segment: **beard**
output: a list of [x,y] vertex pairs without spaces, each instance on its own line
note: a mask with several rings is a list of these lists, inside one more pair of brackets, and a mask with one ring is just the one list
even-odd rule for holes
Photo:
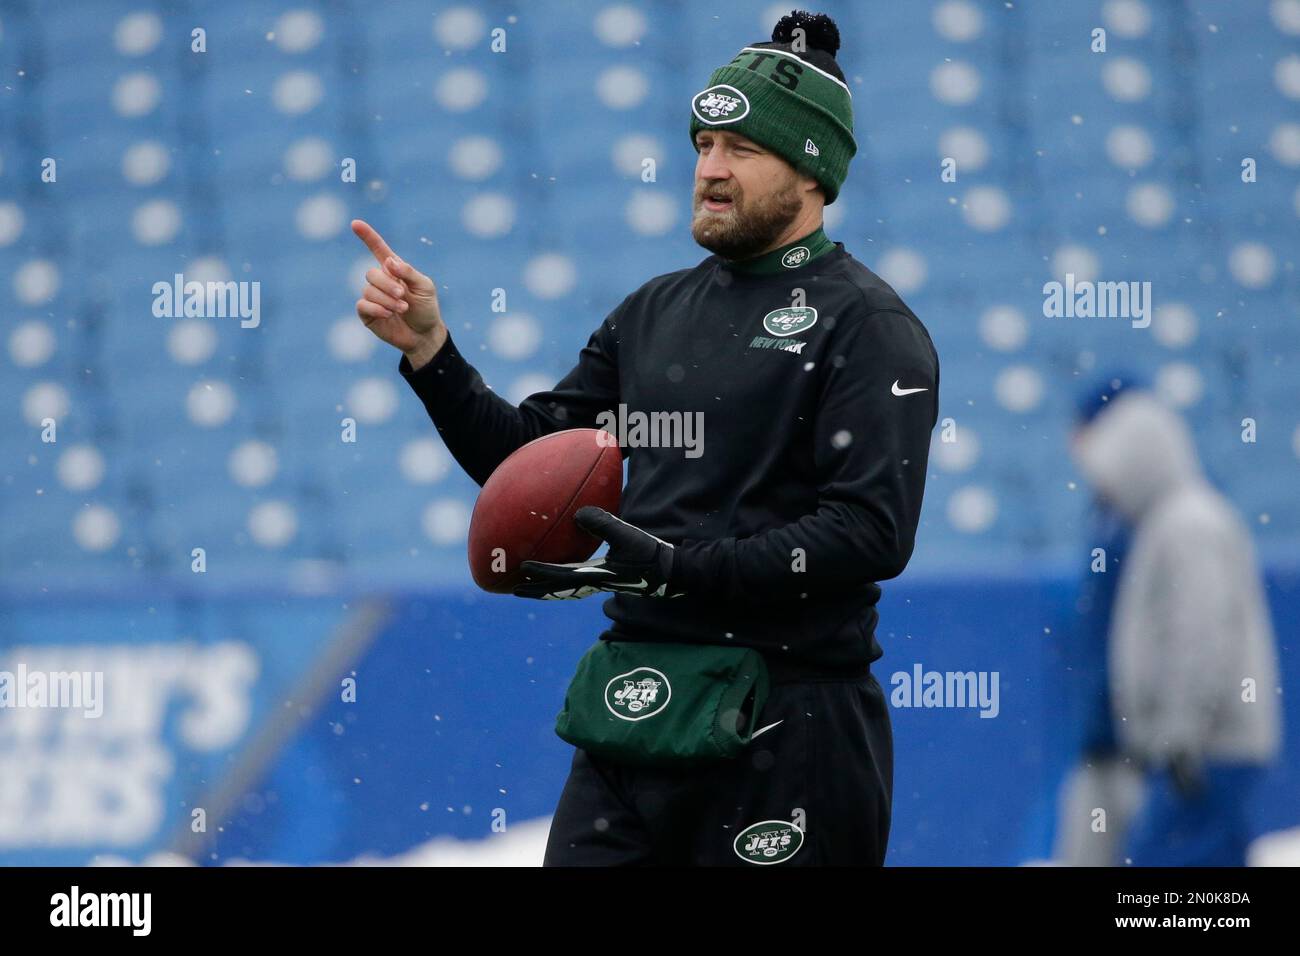
[[[779,189],[749,201],[732,185],[700,183],[694,193],[692,236],[699,245],[727,260],[741,260],[753,257],[773,247],[798,216],[802,208],[795,177],[790,177]],[[703,201],[708,193],[723,194],[732,200],[731,208],[723,212],[713,212],[704,208]]]

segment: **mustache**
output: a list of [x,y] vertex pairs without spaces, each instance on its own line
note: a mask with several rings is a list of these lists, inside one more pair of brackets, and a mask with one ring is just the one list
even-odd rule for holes
[[707,197],[711,194],[713,194],[736,203],[741,198],[741,194],[739,190],[729,190],[724,187],[712,186],[704,186],[696,188],[694,196],[695,204],[698,205]]

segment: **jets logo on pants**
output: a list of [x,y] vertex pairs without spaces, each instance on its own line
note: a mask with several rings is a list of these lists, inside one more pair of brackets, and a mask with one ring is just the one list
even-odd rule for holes
[[769,865],[781,863],[793,857],[802,846],[804,836],[802,830],[791,822],[770,820],[751,825],[741,832],[734,841],[735,852],[744,861],[759,865]]

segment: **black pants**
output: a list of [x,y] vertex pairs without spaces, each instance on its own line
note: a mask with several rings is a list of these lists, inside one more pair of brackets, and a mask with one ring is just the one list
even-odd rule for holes
[[545,866],[682,865],[883,865],[889,831],[892,788],[892,733],[885,695],[873,675],[849,680],[806,680],[773,684],[757,726],[777,725],[757,735],[739,757],[693,770],[666,770],[618,765],[577,750],[551,826],[545,857]]

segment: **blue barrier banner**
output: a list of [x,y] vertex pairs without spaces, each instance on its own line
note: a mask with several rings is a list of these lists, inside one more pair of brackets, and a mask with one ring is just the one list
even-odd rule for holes
[[[552,731],[573,666],[605,625],[598,601],[545,603],[463,592],[374,597],[183,601],[10,602],[3,610],[11,624],[0,652],[0,674],[25,675],[26,693],[45,681],[45,695],[0,708],[0,864],[79,864],[97,860],[141,861],[170,853],[205,865],[244,860],[309,864],[399,856],[433,839],[488,840],[550,816],[573,753]],[[1073,758],[1061,703],[1069,690],[1059,660],[1072,618],[1073,582],[1049,577],[985,581],[946,577],[894,584],[881,602],[880,640],[886,654],[873,668],[890,701],[895,740],[894,820],[888,860],[891,865],[1010,865],[1050,856],[1058,787]],[[1300,792],[1300,729],[1289,709],[1285,758],[1261,789],[1251,823],[1260,833],[1300,824],[1293,793]],[[1300,588],[1294,575],[1273,574],[1269,583],[1278,634],[1300,633]],[[1300,681],[1300,659],[1293,644],[1281,642],[1282,684]]]

